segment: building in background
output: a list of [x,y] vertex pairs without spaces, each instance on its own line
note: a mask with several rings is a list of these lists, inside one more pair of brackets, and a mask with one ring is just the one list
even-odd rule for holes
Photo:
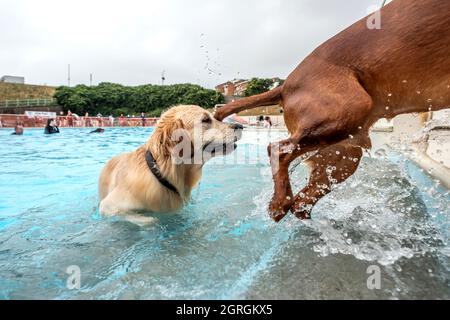
[[225,96],[243,96],[245,91],[247,88],[250,81],[249,80],[241,79],[233,79],[235,80],[228,81],[224,83],[220,84],[215,87],[216,91],[219,92]]
[[[240,79],[235,79],[218,85],[215,88],[216,91],[220,93],[226,97],[244,97],[246,89],[247,89],[251,81],[252,80]],[[272,89],[277,87],[285,81],[281,79],[277,77],[271,79],[274,84],[268,89]]]
[[23,77],[17,76],[13,76],[5,75],[0,78],[0,82],[6,83],[23,84],[25,83],[25,78]]

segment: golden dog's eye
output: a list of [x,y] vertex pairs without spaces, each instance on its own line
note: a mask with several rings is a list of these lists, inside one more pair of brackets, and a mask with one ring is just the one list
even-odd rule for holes
[[204,115],[204,117],[202,119],[202,123],[211,123],[212,121],[212,120],[209,115]]

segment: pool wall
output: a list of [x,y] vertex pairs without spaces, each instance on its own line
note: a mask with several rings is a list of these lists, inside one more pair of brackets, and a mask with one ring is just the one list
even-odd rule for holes
[[[159,118],[155,117],[145,118],[145,122],[139,117],[127,117],[119,118],[121,117],[114,118],[113,124],[108,117],[78,117],[56,116],[56,122],[59,127],[117,127],[115,126],[128,127],[154,126]],[[44,117],[28,117],[24,115],[8,114],[0,114],[0,128],[12,128],[19,124],[27,128],[41,128],[45,127],[48,118]]]

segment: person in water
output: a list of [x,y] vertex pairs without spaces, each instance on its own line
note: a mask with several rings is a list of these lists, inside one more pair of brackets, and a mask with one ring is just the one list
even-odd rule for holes
[[18,124],[14,127],[14,132],[10,135],[23,135],[24,130],[22,125]]
[[51,134],[58,133],[60,132],[58,127],[56,125],[54,121],[54,119],[48,119],[47,122],[47,124],[44,131],[45,134]]
[[94,130],[89,133],[102,133],[106,130],[102,128],[98,128]]

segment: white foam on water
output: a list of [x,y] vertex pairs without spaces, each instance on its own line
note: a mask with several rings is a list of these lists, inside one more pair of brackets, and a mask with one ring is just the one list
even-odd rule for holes
[[312,230],[317,238],[309,238],[314,250],[321,256],[340,253],[353,256],[360,260],[373,261],[383,265],[391,265],[402,258],[411,258],[416,255],[423,255],[427,253],[438,251],[444,254],[448,254],[447,234],[441,232],[435,223],[436,209],[443,213],[439,218],[448,221],[448,217],[445,213],[448,200],[442,202],[439,208],[427,208],[418,189],[402,169],[390,163],[374,159],[365,158],[357,173],[335,189],[318,203],[312,212],[313,220],[303,222],[304,226]]
[[[397,262],[401,259],[410,259],[418,255],[436,252],[449,257],[450,249],[447,243],[448,236],[436,227],[436,219],[443,219],[448,223],[447,205],[449,200],[434,187],[426,190],[410,177],[404,167],[387,161],[387,152],[378,152],[379,159],[364,158],[358,172],[344,183],[338,186],[318,203],[313,212],[312,220],[307,220],[300,223],[295,219],[286,218],[288,223],[278,224],[272,223],[267,214],[267,207],[273,191],[273,184],[267,184],[262,192],[253,199],[256,207],[248,217],[253,219],[257,216],[264,228],[269,228],[276,234],[266,252],[240,276],[228,293],[220,297],[226,299],[244,297],[246,292],[264,271],[270,269],[272,263],[281,253],[284,247],[293,235],[308,237],[304,243],[323,257],[336,254],[352,255],[359,260],[373,262],[385,266],[385,270],[395,282],[396,292],[391,293],[394,300],[401,293],[407,293],[408,287],[396,274]],[[291,173],[291,180],[294,190],[300,190],[305,180],[305,168],[298,167]],[[423,191],[433,195],[433,208],[426,207],[423,197]],[[263,167],[260,176],[270,179],[271,173],[269,167]],[[301,229],[306,227],[310,232]],[[443,198],[438,201],[439,195]]]

